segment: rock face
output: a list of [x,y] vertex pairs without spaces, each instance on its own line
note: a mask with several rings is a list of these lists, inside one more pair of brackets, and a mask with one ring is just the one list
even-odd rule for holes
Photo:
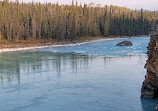
[[148,53],[147,51],[148,57],[148,59],[146,64],[145,67],[147,70],[147,75],[145,77],[145,81],[143,83],[141,91],[141,97],[146,98],[151,98],[158,97],[158,23],[154,23],[152,27],[151,39],[148,47]]
[[132,46],[133,45],[131,41],[125,41],[118,43],[117,46]]

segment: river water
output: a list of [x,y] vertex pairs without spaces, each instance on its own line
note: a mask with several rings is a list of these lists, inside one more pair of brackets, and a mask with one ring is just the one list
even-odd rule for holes
[[[136,38],[115,40],[92,43],[82,45],[70,46],[51,48],[39,49],[35,50],[12,53],[0,54],[0,111],[154,111],[156,105],[158,100],[156,99],[140,99],[141,86],[144,79],[146,73],[146,69],[144,69],[144,65],[147,59],[146,51],[147,52],[146,46],[147,47],[149,41],[149,37],[145,37],[143,38]],[[116,44],[124,40],[129,40],[133,42],[133,47],[117,47]]]

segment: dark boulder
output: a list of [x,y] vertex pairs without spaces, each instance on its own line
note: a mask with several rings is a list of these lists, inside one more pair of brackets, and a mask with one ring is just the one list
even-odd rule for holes
[[155,92],[153,86],[149,83],[144,82],[142,88],[141,93],[141,97],[144,98],[154,98],[155,94]]
[[131,41],[123,41],[119,43],[118,42],[117,46],[132,46],[133,45]]

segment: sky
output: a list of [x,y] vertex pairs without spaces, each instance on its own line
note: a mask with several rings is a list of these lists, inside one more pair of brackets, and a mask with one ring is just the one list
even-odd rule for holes
[[[82,2],[82,3],[86,3],[88,4],[92,2],[98,4],[107,5],[105,4],[109,5],[122,6],[127,7],[133,9],[140,9],[142,8],[148,10],[158,10],[158,0],[77,0],[79,3]],[[72,0],[34,0],[32,1],[39,2],[44,2],[42,3],[47,2],[57,3],[58,2],[60,4],[71,4],[72,2]],[[33,0],[23,0],[25,2],[30,2]],[[18,0],[21,1],[22,1],[22,0]],[[13,1],[15,0],[11,0]],[[75,0],[73,0],[75,1],[77,1]]]

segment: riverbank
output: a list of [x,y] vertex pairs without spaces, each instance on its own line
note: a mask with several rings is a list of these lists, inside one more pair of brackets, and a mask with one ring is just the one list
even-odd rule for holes
[[[112,40],[125,38],[129,38],[127,37],[105,37],[107,38],[103,37],[81,37],[83,38],[76,39],[72,41],[70,40],[65,40],[61,41],[54,39],[48,39],[32,40],[21,40],[17,42],[13,42],[3,41],[0,42],[0,53],[11,52],[21,51],[26,50],[38,49],[42,48],[57,47],[66,46],[70,46],[81,45],[93,42],[107,41]],[[145,36],[138,36],[141,37],[147,37]]]

